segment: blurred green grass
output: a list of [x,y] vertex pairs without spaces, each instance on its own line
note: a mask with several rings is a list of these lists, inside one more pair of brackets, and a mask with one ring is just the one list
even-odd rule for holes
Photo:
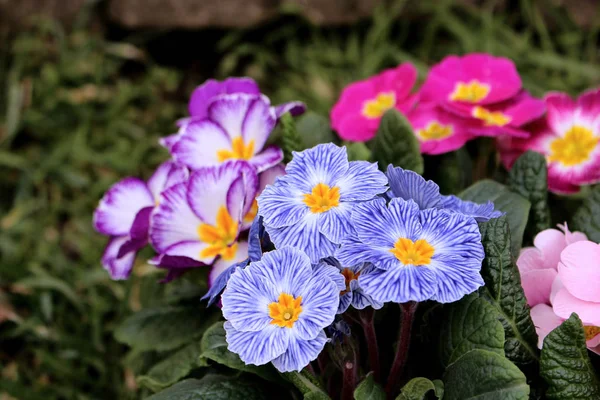
[[314,28],[290,14],[264,26],[248,30],[211,32],[219,40],[193,47],[196,36],[187,44],[198,53],[191,56],[193,62],[217,66],[197,71],[190,62],[160,64],[150,41],[160,37],[168,41],[171,33],[152,33],[152,39],[144,40],[133,34],[114,41],[109,32],[91,28],[84,20],[68,32],[55,22],[41,20],[29,31],[3,36],[0,51],[0,397],[74,399],[139,398],[132,375],[121,363],[126,349],[112,338],[112,330],[126,315],[150,302],[159,302],[164,288],[156,282],[160,276],[140,259],[133,278],[127,282],[111,282],[99,263],[105,239],[92,230],[91,213],[104,191],[112,184],[127,175],[145,176],[168,155],[156,142],[159,137],[174,132],[174,120],[186,114],[186,95],[205,78],[247,74],[256,79],[275,103],[297,99],[305,101],[311,110],[326,116],[341,89],[347,82],[365,77],[400,62],[411,61],[417,66],[423,79],[428,66],[448,54],[484,51],[512,58],[516,62],[526,87],[538,96],[549,90],[563,90],[573,94],[600,84],[599,47],[600,18],[592,28],[581,29],[552,1],[497,2],[489,1],[482,6],[456,5],[454,1],[429,1],[397,3],[378,9],[373,18],[345,28]]

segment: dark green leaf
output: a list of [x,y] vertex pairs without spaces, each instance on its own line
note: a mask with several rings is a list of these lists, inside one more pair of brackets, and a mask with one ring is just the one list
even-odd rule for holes
[[442,364],[446,366],[454,362],[464,354],[474,349],[484,349],[504,356],[505,332],[500,322],[498,313],[493,305],[481,298],[476,294],[471,294],[460,301],[445,307],[444,321],[440,335],[440,351]]
[[548,384],[546,395],[548,399],[600,399],[600,382],[591,364],[586,346],[585,335],[581,319],[574,313],[558,327],[548,334],[544,340],[540,361],[540,374]]
[[531,217],[528,225],[533,236],[538,232],[549,228],[550,222],[550,212],[548,203],[547,170],[546,160],[542,154],[532,151],[528,151],[521,156],[517,160],[510,171],[509,176],[509,185],[512,190],[527,199],[531,204]]
[[600,242],[600,185],[597,185],[592,188],[588,197],[586,198],[581,206],[574,215],[572,221],[572,227],[576,230],[584,232],[591,241]]
[[426,378],[418,377],[410,380],[402,389],[400,394],[395,400],[424,400],[430,391],[434,391],[434,394],[437,399],[442,399],[444,392],[444,385],[442,381],[438,380],[432,381]]
[[163,351],[174,349],[186,344],[201,336],[206,328],[211,325],[218,316],[217,313],[209,319],[203,318],[201,307],[185,307],[167,306],[142,310],[123,321],[120,326],[116,328],[114,335],[119,342],[129,345],[138,351],[148,350]]
[[472,201],[478,203],[484,203],[491,200],[494,203],[495,209],[506,213],[512,235],[511,250],[514,257],[518,256],[523,241],[523,237],[528,218],[530,207],[529,201],[520,195],[512,192],[508,188],[501,184],[490,180],[482,180],[469,187],[459,195],[462,199]]
[[327,143],[335,141],[335,136],[331,130],[328,118],[314,112],[309,111],[296,119],[296,127],[298,134],[302,140],[303,148],[309,148],[321,143]]
[[191,379],[185,380],[174,385],[167,389],[148,397],[146,400],[249,400],[257,400],[268,399],[268,396],[256,385],[251,382],[237,378],[229,378],[224,376],[210,375],[200,379]]
[[270,364],[263,366],[246,365],[237,354],[230,352],[227,347],[226,336],[222,321],[218,321],[205,331],[201,341],[200,354],[198,361],[200,365],[207,365],[207,359],[226,366],[230,368],[255,374],[267,380],[274,381],[279,380],[279,375]]
[[137,378],[138,383],[150,389],[155,392],[174,384],[198,366],[198,356],[200,353],[200,341],[195,341],[171,354],[152,367],[146,374]]
[[371,157],[371,151],[364,143],[360,142],[351,142],[345,143],[346,149],[347,147],[348,157],[349,161],[356,161],[369,160]]
[[448,367],[444,375],[444,400],[467,400],[471,399],[484,400],[528,400],[530,389],[526,382],[526,377],[514,364],[504,357],[496,353],[480,349],[476,349],[464,355]]
[[506,356],[514,362],[523,364],[531,362],[538,359],[537,337],[521,283],[519,271],[513,262],[510,249],[510,232],[506,215],[480,224],[483,245],[486,256],[482,266],[482,276],[486,284],[482,290],[490,298],[492,303],[500,313],[502,323],[505,329],[506,341],[504,347]]
[[284,160],[287,164],[292,158],[292,151],[300,151],[304,149],[303,141],[296,127],[296,123],[292,117],[290,113],[286,113],[281,116],[279,122],[282,128],[282,148],[284,152]]
[[390,164],[422,174],[424,169],[424,162],[420,152],[420,146],[410,124],[404,116],[394,108],[386,111],[381,120],[376,136],[373,140],[372,145],[374,160],[378,162],[380,168],[386,168]]
[[364,379],[356,388],[354,392],[354,400],[385,400],[386,396],[385,392],[381,386],[374,380],[373,374],[371,371]]
[[329,400],[330,398],[321,386],[320,381],[305,369],[300,372],[289,372],[281,374],[303,394],[305,399],[316,400]]

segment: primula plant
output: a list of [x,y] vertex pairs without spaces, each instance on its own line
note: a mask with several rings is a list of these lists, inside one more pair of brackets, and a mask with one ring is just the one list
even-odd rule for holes
[[[448,57],[432,67],[418,90],[416,68],[407,63],[346,87],[331,111],[331,126],[341,139],[307,148],[302,144],[311,131],[302,131],[294,118],[302,118],[307,106],[297,101],[274,106],[249,77],[206,82],[191,93],[189,116],[177,122],[178,132],[160,141],[171,155],[148,180],[129,177],[115,184],[101,200],[93,219],[97,231],[110,237],[101,263],[113,279],[128,279],[139,252],[149,245],[155,253],[147,263],[164,270],[163,284],[174,289],[156,308],[143,309],[116,328],[116,339],[133,347],[127,364],[138,374],[137,383],[156,393],[151,399],[241,398],[372,399],[599,399],[600,385],[596,370],[600,345],[599,191],[585,187],[600,181],[600,90],[590,90],[574,100],[562,93],[550,93],[540,100],[527,93],[512,61],[483,53]],[[456,184],[446,170],[468,157],[477,171],[461,171],[477,181],[467,188]],[[582,206],[571,214],[550,209],[549,203],[567,204],[564,193],[592,190]]]

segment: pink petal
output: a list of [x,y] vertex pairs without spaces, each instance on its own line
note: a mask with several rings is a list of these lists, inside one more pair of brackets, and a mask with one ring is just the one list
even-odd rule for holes
[[371,78],[375,83],[377,92],[394,91],[396,95],[396,101],[400,102],[409,95],[416,81],[418,73],[415,67],[410,63],[404,63],[395,68],[386,70],[377,76]]
[[516,263],[520,273],[522,274],[529,271],[541,269],[545,269],[543,262],[542,254],[538,248],[532,247],[527,247],[522,249]]
[[356,114],[349,115],[338,121],[336,129],[338,136],[344,140],[360,142],[364,142],[370,140],[375,137],[380,120],[380,118],[375,118],[371,119],[363,116],[361,112]]
[[263,172],[268,169],[280,163],[283,159],[283,151],[279,148],[275,146],[268,146],[261,152],[255,155],[248,161],[256,170],[259,173]]
[[555,229],[546,229],[535,236],[534,241],[534,246],[540,250],[544,268],[550,268],[556,270],[560,257],[561,252],[566,246],[565,236],[563,232]]
[[360,115],[362,112],[364,102],[376,97],[377,92],[374,83],[369,80],[364,80],[362,81],[354,82],[344,88],[337,102],[332,109],[330,117],[333,128],[338,131],[343,120],[352,116]]
[[266,170],[259,175],[259,195],[262,191],[268,185],[274,183],[277,177],[282,176],[286,174],[285,170],[285,166],[282,164],[278,164]]
[[571,232],[568,227],[567,223],[566,222],[563,224],[558,224],[559,228],[563,230],[565,234],[565,238],[568,246],[569,245],[579,241],[583,241],[588,240],[586,235],[584,233],[576,231],[575,232]]
[[557,274],[557,276],[553,283],[551,288],[550,299],[550,304],[553,304],[554,300],[555,297],[558,292],[563,289],[564,286],[559,276]]
[[565,288],[563,288],[556,293],[553,300],[553,309],[556,314],[566,320],[573,312],[577,313],[585,325],[600,326],[600,303],[583,301],[575,297]]
[[530,307],[540,304],[548,304],[550,301],[550,297],[552,285],[557,275],[556,269],[538,269],[536,270],[532,270],[521,274],[521,283],[524,290],[527,301]]
[[600,302],[600,246],[590,241],[580,241],[567,246],[561,254],[561,262],[558,266],[558,272],[562,282],[566,289],[574,296],[585,301]]
[[541,350],[545,337],[553,330],[561,324],[564,320],[556,315],[551,307],[545,304],[539,304],[531,309],[531,317],[535,326],[538,337],[538,346]]

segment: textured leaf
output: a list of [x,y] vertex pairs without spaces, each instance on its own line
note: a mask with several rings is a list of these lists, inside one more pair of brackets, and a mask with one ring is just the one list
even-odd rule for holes
[[167,389],[148,397],[146,400],[251,400],[265,400],[269,398],[259,387],[251,382],[237,378],[229,378],[224,376],[210,375],[200,379],[191,379],[185,380],[174,385]]
[[484,400],[528,400],[530,389],[526,382],[526,377],[517,367],[506,358],[496,353],[480,349],[476,349],[464,355],[446,369],[444,376],[444,400],[467,400],[471,399]]
[[216,315],[208,320],[202,317],[202,309],[198,307],[185,307],[168,306],[155,308],[145,309],[131,316],[122,322],[115,331],[114,335],[117,341],[128,345],[139,351],[147,350],[162,351],[174,349],[191,342],[194,338],[198,338],[203,334],[204,330],[214,322]]
[[155,392],[172,385],[191,372],[194,368],[198,367],[198,355],[200,352],[200,341],[195,341],[171,354],[156,364],[144,375],[138,377],[137,382]]
[[468,188],[459,195],[462,199],[472,201],[478,203],[484,203],[488,201],[492,201],[496,209],[506,213],[512,235],[511,246],[511,251],[514,257],[517,257],[522,245],[524,232],[526,227],[530,208],[530,202],[519,194],[511,192],[506,186],[491,180],[481,180]]
[[394,108],[386,111],[381,120],[376,136],[373,141],[373,157],[379,164],[379,168],[386,168],[390,164],[422,174],[424,169],[424,162],[420,152],[420,146],[410,124],[404,116]]
[[281,374],[300,391],[304,395],[304,399],[317,400],[330,400],[330,398],[322,388],[321,385],[315,376],[308,372],[305,369],[300,372],[289,372]]
[[292,158],[292,151],[300,151],[304,149],[304,145],[301,137],[296,128],[296,124],[290,113],[286,113],[280,117],[280,122],[282,129],[282,148],[284,152],[284,162],[289,162]]
[[505,332],[500,322],[498,313],[493,305],[481,298],[476,294],[471,294],[460,301],[452,304],[445,308],[444,320],[440,335],[440,351],[442,364],[446,366],[454,362],[464,354],[474,349],[484,349],[504,356]]
[[354,392],[354,400],[385,400],[386,396],[385,392],[381,386],[374,380],[373,374],[371,371],[364,379],[356,388]]
[[335,140],[335,136],[330,127],[329,119],[326,117],[311,111],[309,111],[296,119],[296,129],[302,141],[303,146],[302,149],[312,147],[318,144],[332,142]]
[[426,378],[418,377],[410,380],[402,389],[400,394],[395,400],[424,400],[430,391],[434,391],[434,394],[437,399],[442,399],[444,392],[444,385],[442,381],[438,380],[432,381]]
[[482,237],[482,242],[486,256],[483,262],[481,274],[486,284],[482,290],[499,312],[506,337],[506,341],[504,346],[506,357],[519,364],[525,364],[538,359],[537,337],[521,283],[519,272],[512,258],[510,248],[510,232],[506,215],[479,225]]
[[540,374],[548,384],[546,395],[548,399],[600,399],[600,382],[591,364],[588,354],[582,322],[576,314],[572,314],[568,319],[550,333],[544,340],[540,361]]
[[370,149],[362,142],[349,142],[344,144],[347,149],[348,157],[349,161],[356,161],[367,160],[371,159],[372,154]]
[[219,321],[206,330],[201,341],[198,363],[203,366],[207,365],[207,359],[226,366],[230,368],[255,374],[267,380],[274,381],[279,380],[279,375],[270,364],[263,366],[246,365],[237,354],[230,352],[227,347],[226,336],[222,321]]
[[584,232],[587,236],[589,240],[596,242],[600,242],[600,185],[597,185],[592,188],[589,195],[585,199],[583,203],[574,215],[571,224],[573,229]]
[[528,151],[521,156],[517,160],[510,171],[509,176],[509,185],[511,190],[519,194],[528,200],[531,204],[530,220],[528,224],[533,237],[536,233],[549,228],[550,224],[550,212],[548,202],[547,171],[546,161],[543,155],[532,151]]

